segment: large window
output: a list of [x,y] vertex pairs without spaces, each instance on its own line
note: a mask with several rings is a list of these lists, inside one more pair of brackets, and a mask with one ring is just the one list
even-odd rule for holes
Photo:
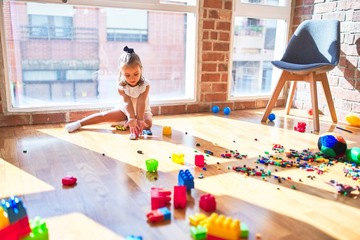
[[251,97],[256,97],[270,95],[279,75],[279,71],[272,66],[271,61],[280,56],[284,48],[288,32],[288,25],[290,14],[290,0],[236,0],[234,19],[232,62],[232,69],[230,78],[230,98]]
[[74,5],[46,3],[46,0],[34,2],[4,0],[1,5],[1,27],[6,59],[6,86],[10,111],[27,111],[28,109],[71,108],[102,106],[112,106],[117,103],[119,98],[116,87],[116,82],[118,74],[118,60],[123,51],[124,45],[134,48],[141,58],[144,69],[143,75],[151,82],[150,102],[156,103],[194,100],[195,71],[196,53],[195,49],[196,39],[196,0],[173,0],[151,1],[147,0],[107,1],[105,6],[101,8],[96,0],[93,7],[90,1]]

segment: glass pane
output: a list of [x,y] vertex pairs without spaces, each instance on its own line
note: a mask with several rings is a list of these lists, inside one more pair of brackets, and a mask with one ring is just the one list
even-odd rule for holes
[[160,0],[160,3],[169,4],[187,5],[192,6],[196,6],[196,0]]
[[[190,99],[194,99],[195,55],[195,14],[191,13],[156,11],[141,11],[133,9],[123,9],[73,6],[68,4],[64,7],[60,4],[42,4],[13,1],[5,1],[3,8],[5,39],[7,54],[8,83],[12,94],[12,104],[14,108],[18,108],[86,104],[115,104],[119,99],[116,84],[118,72],[118,60],[125,46],[133,47],[141,59],[144,67],[143,74],[151,83],[150,100],[163,101]],[[114,18],[113,12],[122,12],[127,16],[136,13],[139,18],[133,18],[124,25],[120,23],[108,26],[108,18]],[[109,27],[124,30],[115,32],[113,39],[109,39]],[[140,36],[142,40],[136,41]]]
[[284,6],[289,3],[290,0],[241,0],[241,3],[245,3],[258,4],[265,5],[280,6]]
[[233,47],[231,89],[231,96],[238,96],[266,95],[272,92],[273,79],[278,80],[274,76],[279,73],[273,71],[273,67],[271,63],[275,56],[275,52],[281,52],[282,48],[277,49],[276,46],[282,46],[285,38],[284,30],[285,22],[284,20],[261,19],[236,17],[235,20],[235,26],[233,39],[234,41]]

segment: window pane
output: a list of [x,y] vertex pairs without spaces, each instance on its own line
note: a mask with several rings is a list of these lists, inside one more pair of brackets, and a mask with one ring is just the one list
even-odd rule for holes
[[[119,98],[116,87],[116,81],[118,73],[118,60],[123,51],[124,45],[135,49],[140,56],[144,67],[143,74],[151,83],[150,100],[160,101],[194,99],[195,58],[195,14],[176,11],[148,11],[142,10],[76,6],[67,5],[62,9],[63,4],[32,4],[14,1],[5,1],[3,6],[5,31],[5,41],[7,53],[8,84],[12,95],[12,106],[17,108],[86,104],[93,107],[95,103],[111,105],[118,102]],[[132,16],[131,20],[123,24],[123,18],[114,17],[114,13],[122,12],[127,20]],[[113,32],[113,40],[109,40],[109,28],[118,29]],[[134,41],[140,37],[142,41]],[[122,21],[108,21],[116,19]]]
[[271,62],[274,58],[275,51],[279,52],[274,46],[283,46],[283,42],[285,38],[284,33],[284,27],[285,23],[283,20],[261,19],[237,17],[236,16],[235,21],[233,52],[231,91],[231,96],[250,96],[270,94],[272,90],[272,80],[275,79]]
[[265,5],[280,6],[284,6],[287,4],[285,3],[291,0],[241,0],[242,3],[260,4]]

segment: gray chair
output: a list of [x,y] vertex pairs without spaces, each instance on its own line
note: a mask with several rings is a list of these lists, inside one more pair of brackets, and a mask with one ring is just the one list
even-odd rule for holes
[[300,24],[291,38],[282,59],[278,61],[272,61],[272,64],[276,67],[283,70],[276,87],[267,105],[261,121],[265,122],[272,110],[286,82],[291,81],[290,89],[286,105],[286,114],[289,114],[297,84],[297,81],[304,81],[309,82],[311,95],[314,131],[320,131],[317,91],[317,81],[321,82],[333,122],[337,123],[337,118],[326,73],[336,67],[339,61],[340,51],[340,22],[336,20],[305,20]]

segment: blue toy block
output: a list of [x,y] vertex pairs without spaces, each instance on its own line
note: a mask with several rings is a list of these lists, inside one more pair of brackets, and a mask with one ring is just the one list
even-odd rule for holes
[[164,220],[171,220],[171,213],[168,208],[164,207],[159,209],[158,209],[163,215],[164,216]]
[[7,213],[10,224],[14,223],[26,217],[27,217],[27,213],[22,201],[19,197],[15,196],[13,196],[8,199],[3,199],[1,200],[1,204],[5,212]]
[[193,188],[194,188],[194,178],[188,169],[184,170],[180,170],[178,176],[178,185],[182,186],[186,186],[188,192],[189,191]]

